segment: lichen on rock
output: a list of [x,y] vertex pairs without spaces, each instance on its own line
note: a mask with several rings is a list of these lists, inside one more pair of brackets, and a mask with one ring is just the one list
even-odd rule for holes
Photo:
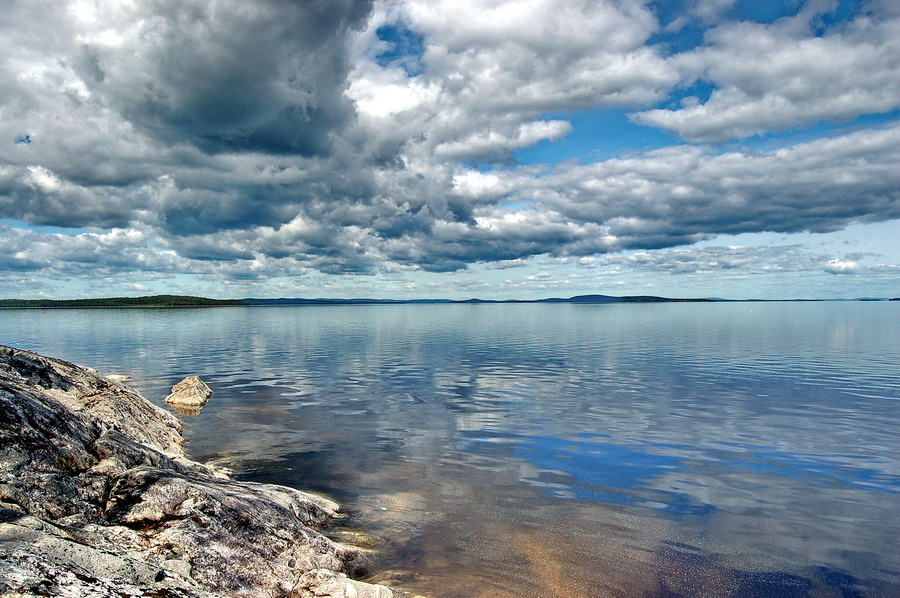
[[390,589],[354,580],[366,570],[366,550],[332,540],[323,533],[342,519],[338,505],[325,498],[282,486],[233,481],[219,470],[186,458],[178,419],[123,384],[103,378],[90,369],[0,345],[0,595],[169,596],[175,598],[207,598],[213,596],[298,598],[349,595],[391,597]]

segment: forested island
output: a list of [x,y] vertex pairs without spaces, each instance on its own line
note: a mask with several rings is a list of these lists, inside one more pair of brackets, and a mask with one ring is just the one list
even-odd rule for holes
[[244,305],[250,304],[246,301],[240,300],[221,300],[190,296],[166,295],[158,295],[154,296],[134,297],[117,297],[61,300],[39,299],[0,299],[0,308],[83,308],[106,307],[198,307]]

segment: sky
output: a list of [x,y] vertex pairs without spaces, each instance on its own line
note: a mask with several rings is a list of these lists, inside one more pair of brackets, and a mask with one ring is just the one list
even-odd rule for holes
[[588,294],[782,299],[786,298],[900,297],[900,4],[894,0],[360,0],[252,1],[0,0],[0,298],[64,298],[181,294],[220,298],[317,297],[534,299]]

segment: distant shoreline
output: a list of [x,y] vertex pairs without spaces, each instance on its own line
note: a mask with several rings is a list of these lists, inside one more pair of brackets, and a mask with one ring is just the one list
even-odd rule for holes
[[0,299],[0,308],[11,309],[73,309],[96,308],[173,308],[196,307],[261,306],[314,305],[398,305],[421,304],[530,304],[553,303],[579,304],[642,303],[723,303],[746,302],[817,302],[860,301],[867,302],[900,301],[900,298],[810,299],[731,299],[709,298],[673,298],[654,296],[613,296],[594,294],[574,296],[567,298],[550,298],[530,300],[507,299],[501,300],[468,299],[464,300],[438,299],[387,299],[287,298],[268,299],[253,298],[226,300],[191,296],[163,295],[136,297],[119,297],[55,300],[49,299]]
[[189,296],[165,295],[142,297],[118,297],[62,300],[38,299],[0,299],[0,308],[53,308],[60,309],[71,308],[144,307],[208,307],[242,305],[248,305],[248,303],[238,300],[220,300]]

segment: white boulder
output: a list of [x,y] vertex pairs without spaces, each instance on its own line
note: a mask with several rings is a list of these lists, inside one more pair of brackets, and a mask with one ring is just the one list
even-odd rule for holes
[[211,389],[197,376],[188,376],[172,387],[172,392],[166,397],[165,401],[170,404],[176,406],[194,408],[202,407],[209,399],[212,393]]

